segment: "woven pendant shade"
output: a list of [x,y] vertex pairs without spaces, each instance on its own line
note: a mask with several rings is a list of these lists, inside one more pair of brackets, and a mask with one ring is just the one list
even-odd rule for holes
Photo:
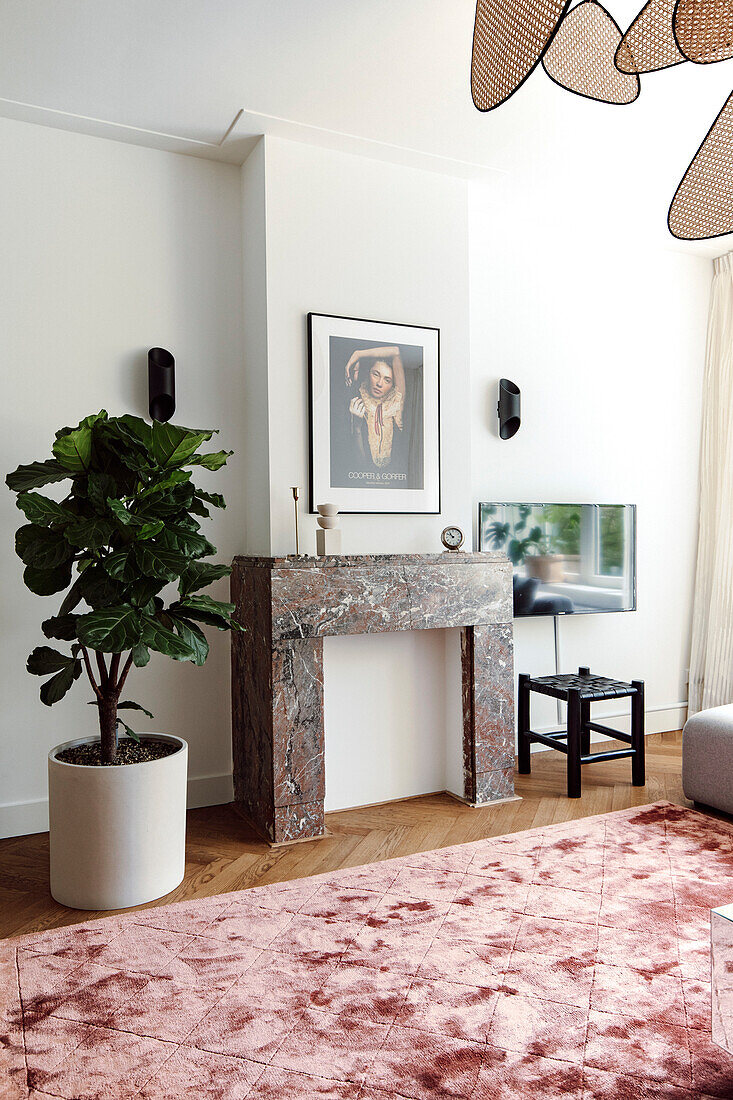
[[621,72],[638,74],[660,70],[680,63],[686,60],[685,56],[681,53],[675,40],[673,29],[673,19],[675,0],[649,0],[624,35],[616,52],[615,61],[616,66]]
[[471,76],[472,100],[479,111],[487,111],[496,108],[512,95],[536,67],[548,45],[570,0],[477,0],[474,30]]
[[566,14],[542,60],[542,64],[548,76],[562,87],[581,96],[613,104],[625,104],[633,102],[639,96],[640,84],[638,75],[621,73],[615,66],[614,57],[622,37],[621,30],[604,7],[595,0],[583,0]]
[[727,0],[677,0],[673,20],[673,28],[677,45],[686,58],[695,63],[706,64],[726,60],[733,56],[733,5]]
[[669,229],[673,236],[686,240],[702,240],[733,232],[733,94],[731,94],[707,134],[681,181],[670,206],[668,217]]

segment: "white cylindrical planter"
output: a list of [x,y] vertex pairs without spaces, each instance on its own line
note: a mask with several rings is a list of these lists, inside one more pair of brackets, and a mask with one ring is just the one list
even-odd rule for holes
[[78,909],[101,910],[126,908],[159,898],[175,888],[183,879],[185,860],[186,800],[187,786],[187,743],[173,735],[146,735],[178,746],[177,751],[164,758],[140,763],[115,766],[89,766],[64,763],[56,757],[62,750],[91,741],[86,737],[57,746],[49,754],[50,894],[61,904]]

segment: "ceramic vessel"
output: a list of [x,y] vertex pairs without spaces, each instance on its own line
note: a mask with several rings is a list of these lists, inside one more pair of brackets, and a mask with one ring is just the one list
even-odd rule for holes
[[50,888],[53,897],[62,904],[76,909],[97,910],[122,909],[159,898],[176,888],[184,875],[188,744],[180,738],[165,734],[148,734],[148,738],[175,744],[176,751],[161,759],[119,766],[90,766],[65,763],[57,758],[62,750],[96,740],[86,737],[59,745],[49,753]]
[[565,577],[565,559],[563,555],[530,555],[525,560],[526,568],[528,576],[536,578],[544,583],[561,582]]

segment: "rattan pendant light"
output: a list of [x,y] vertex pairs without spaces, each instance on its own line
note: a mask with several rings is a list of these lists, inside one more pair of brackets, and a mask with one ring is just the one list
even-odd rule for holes
[[733,232],[733,94],[730,95],[711,127],[680,182],[669,209],[668,224],[671,233],[679,239],[692,240],[708,239]]
[[[552,81],[577,95],[611,104],[631,104],[640,93],[639,76],[690,61],[704,65],[733,57],[733,0],[648,0],[624,35],[600,0],[580,0],[568,11],[571,0],[477,0],[471,70],[471,87],[474,104],[481,111],[491,111],[506,101],[522,84],[540,63]],[[668,229],[678,239],[701,240],[733,233],[733,93],[724,105],[681,180],[668,211]]]
[[673,22],[674,37],[680,50],[686,58],[695,63],[702,64],[714,63],[725,60],[733,56],[733,6],[726,0],[677,0],[674,11]]
[[553,81],[562,87],[581,96],[611,104],[626,104],[634,101],[640,93],[639,75],[622,73],[614,64],[614,57],[622,37],[622,32],[607,10],[596,0],[583,0],[566,14],[542,59],[543,68]]
[[570,0],[477,0],[474,30],[471,72],[471,89],[474,104],[479,111],[489,111],[501,105],[519,88],[536,67],[548,45]]
[[676,65],[686,60],[677,45],[673,30],[673,19],[675,0],[649,0],[624,35],[616,51],[615,64],[622,72],[639,74],[656,71]]

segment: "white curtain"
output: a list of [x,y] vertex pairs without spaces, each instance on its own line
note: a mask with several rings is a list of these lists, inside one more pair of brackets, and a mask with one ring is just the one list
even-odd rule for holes
[[700,503],[698,548],[694,597],[689,694],[689,714],[711,707],[733,702],[733,252],[715,260],[708,325],[700,461]]

